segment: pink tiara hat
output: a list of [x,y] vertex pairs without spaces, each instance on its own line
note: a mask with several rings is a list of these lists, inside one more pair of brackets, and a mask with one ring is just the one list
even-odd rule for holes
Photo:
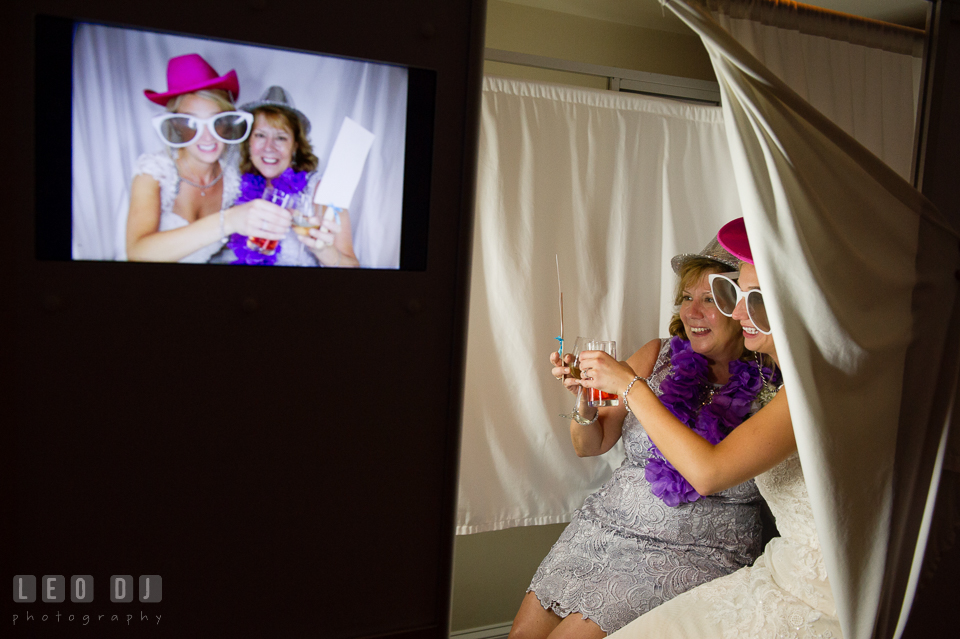
[[228,91],[235,102],[239,94],[239,84],[237,75],[235,70],[231,70],[220,77],[213,67],[198,54],[187,54],[169,59],[167,70],[167,80],[168,90],[162,94],[148,89],[144,91],[145,96],[151,101],[162,106],[166,105],[169,100],[179,95],[205,89],[222,89]]
[[730,254],[743,261],[752,264],[754,263],[750,246],[745,227],[744,218],[740,217],[724,225],[717,234],[717,238],[721,246],[727,250]]

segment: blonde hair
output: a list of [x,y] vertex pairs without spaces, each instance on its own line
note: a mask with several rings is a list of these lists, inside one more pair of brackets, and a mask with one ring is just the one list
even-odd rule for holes
[[176,112],[187,95],[194,95],[212,101],[222,110],[220,112],[237,110],[228,91],[221,89],[204,89],[197,91],[181,94],[172,98],[167,102],[166,109],[170,112]]

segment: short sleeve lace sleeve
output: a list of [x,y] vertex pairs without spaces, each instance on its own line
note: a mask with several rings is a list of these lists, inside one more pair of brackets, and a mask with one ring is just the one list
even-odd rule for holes
[[155,153],[143,154],[137,159],[134,169],[134,175],[148,175],[156,180],[160,184],[161,198],[161,212],[172,212],[174,201],[178,193],[179,180],[174,162],[164,150]]

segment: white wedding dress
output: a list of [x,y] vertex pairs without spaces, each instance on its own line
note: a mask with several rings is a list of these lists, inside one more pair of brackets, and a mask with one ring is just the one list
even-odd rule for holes
[[754,565],[694,588],[652,610],[610,636],[615,639],[696,638],[841,639],[842,636],[814,522],[813,513],[797,453],[756,478],[756,484],[775,517],[780,536],[770,541]]
[[[174,161],[169,151],[163,150],[152,153],[143,154],[139,157],[134,168],[134,176],[142,174],[149,175],[160,184],[160,210],[159,231],[166,231],[186,227],[191,223],[174,211],[174,203],[179,191],[180,178]],[[221,158],[220,163],[223,185],[222,190],[221,209],[229,208],[240,194],[240,175],[235,165],[229,161]],[[206,263],[224,246],[219,240],[178,260],[182,263]]]

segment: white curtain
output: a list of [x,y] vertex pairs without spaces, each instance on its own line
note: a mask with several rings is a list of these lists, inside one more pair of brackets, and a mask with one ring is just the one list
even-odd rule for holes
[[742,47],[694,0],[672,0],[668,6],[701,36],[713,62],[720,86],[730,148],[747,226],[790,395],[794,429],[841,623],[846,639],[896,636],[901,605],[908,609],[911,595],[903,591],[918,541],[922,546],[919,520],[938,471],[933,464],[944,455],[947,416],[955,390],[958,352],[947,331],[956,330],[954,273],[960,265],[957,231],[946,225],[937,211],[900,176],[801,98]]
[[923,31],[828,12],[787,0],[707,0],[706,5],[723,28],[773,74],[825,116],[854,138],[906,179],[910,179],[919,90],[922,74]]
[[165,92],[167,61],[174,56],[197,52],[221,74],[235,68],[240,82],[239,104],[255,100],[271,85],[284,86],[311,122],[311,144],[323,167],[345,116],[349,117],[377,135],[351,206],[355,251],[363,267],[398,268],[399,258],[407,85],[405,68],[208,40],[84,24],[75,33],[73,79],[73,258],[84,260],[124,259],[124,235],[133,165],[140,154],[164,148],[149,120],[163,109],[145,99],[143,89]]
[[557,416],[571,408],[574,400],[550,374],[548,358],[560,330],[556,254],[564,291],[564,335],[569,349],[577,335],[617,340],[620,358],[626,358],[650,339],[665,335],[677,282],[668,262],[677,252],[699,252],[723,224],[741,214],[721,113],[717,108],[647,97],[488,77],[484,79],[460,478],[458,533],[465,534],[517,526],[568,521],[572,513],[624,458],[619,446],[601,458],[577,459],[569,442],[568,421]]

